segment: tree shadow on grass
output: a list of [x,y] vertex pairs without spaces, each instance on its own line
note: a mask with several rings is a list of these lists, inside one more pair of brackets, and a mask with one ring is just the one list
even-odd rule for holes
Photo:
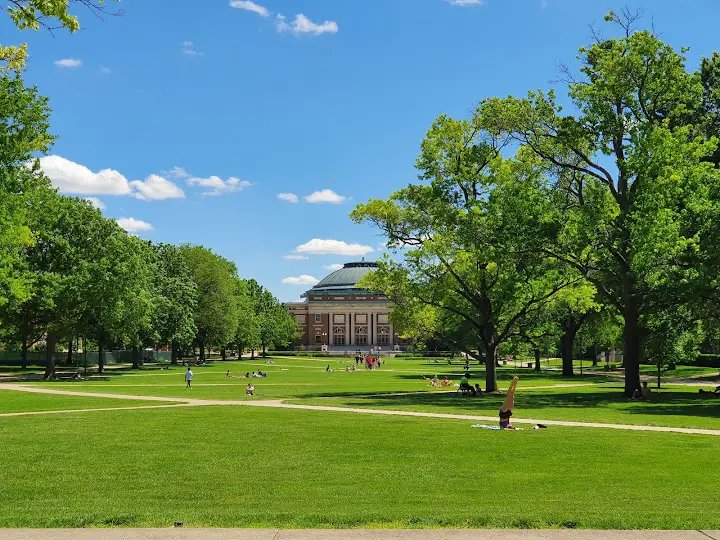
[[[541,411],[545,409],[606,409],[616,412],[643,415],[691,416],[720,418],[720,398],[716,401],[690,392],[665,392],[652,394],[650,401],[631,401],[622,394],[622,387],[618,386],[610,391],[568,392],[541,392],[516,395],[515,406],[527,416],[531,416],[533,411]],[[453,392],[426,392],[415,394],[366,393],[361,396],[352,393],[322,394],[305,394],[297,398],[330,397],[351,398],[342,405],[374,408],[397,409],[420,407],[434,409],[439,413],[444,409],[450,409],[454,412],[477,414],[490,409],[499,408],[505,397],[500,394],[484,395],[480,397],[462,397]]]

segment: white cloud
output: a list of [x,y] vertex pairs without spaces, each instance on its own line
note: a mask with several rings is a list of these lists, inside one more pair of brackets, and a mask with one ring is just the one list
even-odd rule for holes
[[326,33],[337,33],[340,29],[335,21],[325,21],[320,24],[315,23],[301,13],[296,15],[292,23],[288,23],[285,17],[279,14],[276,18],[276,27],[278,32],[290,32],[296,35],[307,34],[318,35]]
[[126,177],[114,169],[104,169],[95,174],[86,167],[56,155],[40,158],[40,164],[43,171],[52,182],[53,186],[65,193],[93,195],[130,195],[132,191]]
[[287,260],[307,260],[310,258],[309,257],[301,255],[285,255],[283,258]]
[[208,178],[201,178],[193,177],[188,180],[188,185],[197,185],[203,187],[212,188],[212,190],[201,193],[208,196],[217,196],[225,193],[238,192],[252,185],[250,182],[234,177],[229,178],[227,181],[223,181],[219,176],[212,176]]
[[278,199],[286,201],[295,204],[299,203],[299,198],[296,194],[290,193],[278,193],[277,196]]
[[186,178],[190,176],[190,174],[182,167],[175,166],[169,171],[166,174],[174,178]]
[[196,56],[201,56],[204,54],[200,52],[199,52],[195,49],[194,44],[192,41],[184,41],[183,43],[183,47],[182,51],[185,55]]
[[349,244],[343,241],[327,239],[313,239],[299,246],[295,249],[295,253],[302,254],[333,254],[347,256],[361,256],[373,251],[373,247],[359,244]]
[[485,0],[447,0],[451,5],[464,6],[482,5],[484,1]]
[[83,195],[128,195],[143,200],[160,200],[172,198],[184,198],[184,193],[180,188],[171,182],[157,175],[151,175],[144,181],[135,181],[129,182],[125,176],[113,169],[104,169],[96,173],[92,172],[89,168],[56,155],[40,158],[40,164],[43,171],[55,187],[64,193]]
[[116,219],[119,226],[125,230],[130,233],[141,231],[148,231],[153,229],[152,225],[149,223],[130,217],[131,218],[122,218]]
[[95,197],[88,197],[84,199],[88,201],[96,208],[101,210],[105,208],[105,204],[99,199]]
[[309,203],[328,203],[339,204],[345,201],[348,198],[340,195],[329,189],[323,189],[323,190],[314,192],[310,195],[303,197]]
[[54,64],[59,67],[64,68],[73,68],[80,67],[82,63],[80,59],[65,58],[67,59],[60,59],[55,61]]
[[316,285],[319,281],[318,279],[312,276],[308,275],[301,275],[297,277],[288,277],[283,279],[282,282],[283,284],[296,285]]
[[229,2],[230,7],[247,10],[258,14],[263,17],[269,16],[270,12],[266,8],[248,0],[233,0]]
[[323,266],[324,269],[332,271],[336,271],[341,269],[345,267],[344,266],[343,264],[329,264]]
[[184,192],[175,184],[156,174],[152,174],[144,181],[131,181],[129,186],[135,190],[133,197],[142,200],[163,200],[173,198],[185,198]]
[[113,71],[109,68],[105,67],[101,67],[100,69],[100,73],[105,74],[111,74],[112,72]]

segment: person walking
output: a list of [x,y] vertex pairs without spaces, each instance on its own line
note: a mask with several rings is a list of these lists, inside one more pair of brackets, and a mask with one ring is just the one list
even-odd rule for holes
[[190,389],[191,387],[191,381],[193,380],[194,376],[192,372],[190,367],[188,367],[186,373],[185,372],[186,389]]

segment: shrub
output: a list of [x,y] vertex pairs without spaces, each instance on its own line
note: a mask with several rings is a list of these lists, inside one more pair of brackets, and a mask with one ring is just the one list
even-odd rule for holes
[[694,361],[681,361],[676,364],[683,365],[693,366],[700,367],[707,367],[720,369],[720,354],[699,354]]

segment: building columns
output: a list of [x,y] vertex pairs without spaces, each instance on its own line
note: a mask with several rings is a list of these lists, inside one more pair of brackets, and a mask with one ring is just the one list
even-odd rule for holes
[[394,332],[393,325],[391,324],[389,324],[389,344],[391,348],[394,346]]
[[377,347],[378,343],[378,323],[378,314],[376,313],[372,313],[372,345]]
[[350,314],[346,312],[345,317],[346,317],[345,322],[345,345],[348,346],[352,344],[351,333],[351,325]]
[[333,342],[333,331],[334,315],[331,311],[328,315],[328,332],[327,341],[326,343],[328,347],[332,346]]

